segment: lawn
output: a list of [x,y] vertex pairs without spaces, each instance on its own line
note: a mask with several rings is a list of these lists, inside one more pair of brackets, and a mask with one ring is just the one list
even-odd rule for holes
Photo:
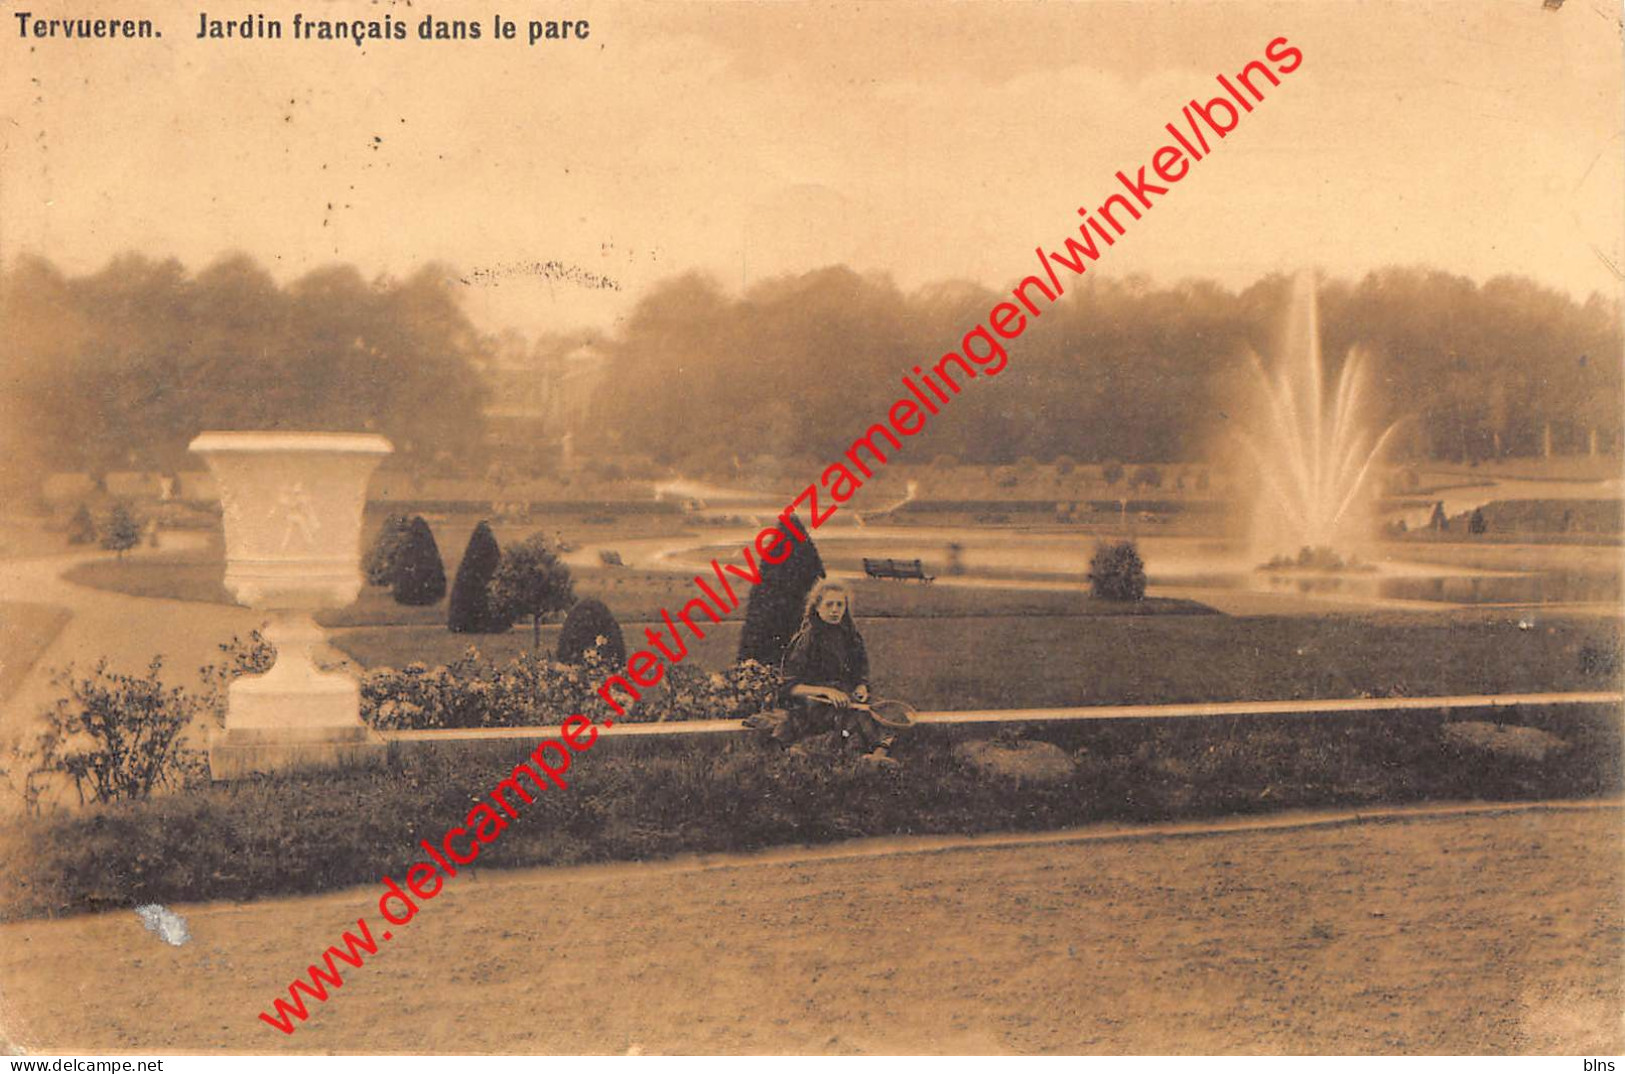
[[0,604],[0,702],[5,701],[22,681],[39,657],[50,645],[72,616],[68,609],[60,606],[28,603],[4,602]]
[[[1522,629],[1513,621],[1469,621],[1444,617],[1228,617],[1212,615],[1026,617],[988,615],[908,619],[860,618],[878,693],[933,710],[1249,700],[1278,700],[1617,689],[1621,624],[1596,618],[1544,619],[1537,629]],[[443,665],[472,645],[491,658],[505,658],[530,647],[529,630],[494,636],[452,635],[439,626],[336,630],[333,642],[364,666],[402,666],[413,661]],[[740,624],[734,619],[709,630],[705,642],[691,643],[689,660],[715,670],[733,663]],[[644,646],[644,624],[622,623],[629,649]],[[543,628],[543,647],[554,644],[556,627]]]
[[[862,615],[874,617],[955,617],[967,615],[1031,616],[1205,614],[1211,610],[1193,601],[1151,599],[1134,606],[1091,601],[1081,588],[1062,590],[957,586],[854,579],[854,606]],[[139,596],[229,604],[234,603],[222,585],[224,563],[217,549],[155,554],[127,561],[99,560],[74,567],[64,577],[81,585]],[[663,607],[675,613],[698,593],[691,578],[680,574],[624,568],[587,567],[573,570],[576,596],[601,598],[621,621],[657,620]],[[367,586],[351,606],[318,615],[321,624],[335,628],[382,626],[429,626],[446,622],[446,600],[422,608],[395,604],[388,588]]]

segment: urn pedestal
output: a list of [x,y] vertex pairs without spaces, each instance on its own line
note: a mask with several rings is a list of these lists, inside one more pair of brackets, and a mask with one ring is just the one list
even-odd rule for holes
[[240,432],[205,432],[189,448],[205,459],[219,489],[226,546],[225,586],[240,603],[270,614],[265,636],[277,649],[276,661],[267,673],[235,679],[229,689],[225,727],[215,733],[209,748],[211,774],[217,779],[232,779],[265,772],[373,758],[382,753],[382,742],[359,719],[359,683],[347,674],[319,670],[314,657],[325,636],[312,617],[319,610],[344,607],[355,599],[363,584],[360,566],[362,513],[368,479],[391,447],[383,437],[364,434]]

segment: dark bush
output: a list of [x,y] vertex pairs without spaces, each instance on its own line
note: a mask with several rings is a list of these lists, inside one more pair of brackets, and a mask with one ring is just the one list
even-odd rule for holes
[[1146,586],[1146,575],[1143,562],[1133,541],[1098,545],[1092,558],[1088,574],[1092,595],[1098,598],[1116,601],[1138,601],[1143,598]]
[[540,649],[540,623],[546,616],[568,609],[574,601],[573,582],[568,566],[561,562],[549,547],[544,536],[538,533],[514,545],[503,558],[489,589],[492,612],[507,617],[510,622],[521,615],[531,618],[533,627],[533,649]]
[[116,503],[101,529],[100,544],[102,548],[117,552],[121,559],[124,552],[138,545],[141,535],[141,525],[124,503]]
[[821,558],[810,537],[798,516],[792,514],[788,521],[795,531],[787,530],[782,520],[777,527],[791,543],[791,555],[778,565],[760,559],[761,581],[750,590],[738,655],[739,661],[752,660],[769,668],[778,668],[791,640],[799,629],[806,599],[814,583],[826,574]]
[[407,535],[397,551],[394,565],[393,596],[396,603],[412,606],[434,605],[446,595],[446,579],[438,547],[428,524],[421,516],[414,516],[409,524]]
[[[1446,720],[1436,712],[1408,713],[1402,718],[1349,715],[1312,720],[1256,718],[1098,721],[1049,730],[1042,736],[1068,752],[1077,769],[1051,787],[986,778],[959,763],[947,738],[920,738],[907,748],[901,770],[879,778],[850,752],[791,754],[745,741],[626,743],[577,757],[566,791],[540,794],[479,857],[481,866],[514,868],[825,843],[860,836],[1042,830],[1106,821],[1162,822],[1175,819],[1437,800],[1528,800],[1616,796],[1621,790],[1620,728],[1610,712],[1556,710],[1521,721],[1561,737],[1569,747],[1539,760],[1464,754],[1441,733]],[[406,750],[380,767],[282,775],[15,823],[0,832],[13,867],[0,872],[0,918],[182,901],[237,899],[325,891],[395,876],[423,855],[418,840],[463,824],[474,796],[482,797],[522,759],[527,745],[495,743]]]
[[1124,468],[1121,463],[1114,461],[1109,461],[1102,466],[1101,475],[1107,486],[1114,486],[1122,480],[1124,475]]
[[487,634],[504,632],[512,627],[511,617],[495,613],[491,606],[489,586],[501,562],[500,548],[487,522],[482,519],[472,533],[452,586],[448,610],[448,627],[451,632]]
[[1135,471],[1131,484],[1135,487],[1160,488],[1163,480],[1162,472],[1158,467],[1149,465],[1140,467]]
[[1469,521],[1468,530],[1470,535],[1484,535],[1487,531],[1487,524],[1482,508],[1476,508],[1472,511]]
[[364,562],[364,571],[368,584],[376,586],[393,586],[395,577],[395,567],[399,552],[405,541],[410,528],[409,520],[401,514],[391,513],[385,519]]
[[627,654],[623,635],[619,624],[607,606],[597,599],[587,598],[577,602],[564,620],[557,643],[556,656],[559,662],[576,665],[583,664],[587,650],[597,649],[601,658],[617,669],[625,665]]

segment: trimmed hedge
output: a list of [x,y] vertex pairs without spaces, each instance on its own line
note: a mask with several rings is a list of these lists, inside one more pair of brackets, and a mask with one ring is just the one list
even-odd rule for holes
[[472,532],[454,580],[448,605],[448,629],[454,633],[502,633],[511,628],[512,620],[506,616],[494,613],[491,607],[489,588],[501,562],[501,550],[487,521],[481,520]]

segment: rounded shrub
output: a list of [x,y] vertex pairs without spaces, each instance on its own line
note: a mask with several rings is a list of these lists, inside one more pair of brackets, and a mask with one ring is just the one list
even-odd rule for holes
[[1098,598],[1115,601],[1138,601],[1143,598],[1146,586],[1146,574],[1143,562],[1133,541],[1123,541],[1110,544],[1099,544],[1091,560],[1088,576],[1092,595]]
[[425,606],[437,603],[446,594],[446,577],[438,548],[428,523],[420,516],[414,516],[409,524],[407,534],[396,555],[394,567],[393,596],[396,603],[414,606]]
[[564,620],[557,643],[556,658],[561,664],[582,665],[588,650],[596,649],[602,659],[617,668],[625,664],[627,653],[622,630],[613,614],[603,602],[594,598],[585,598],[575,603]]

